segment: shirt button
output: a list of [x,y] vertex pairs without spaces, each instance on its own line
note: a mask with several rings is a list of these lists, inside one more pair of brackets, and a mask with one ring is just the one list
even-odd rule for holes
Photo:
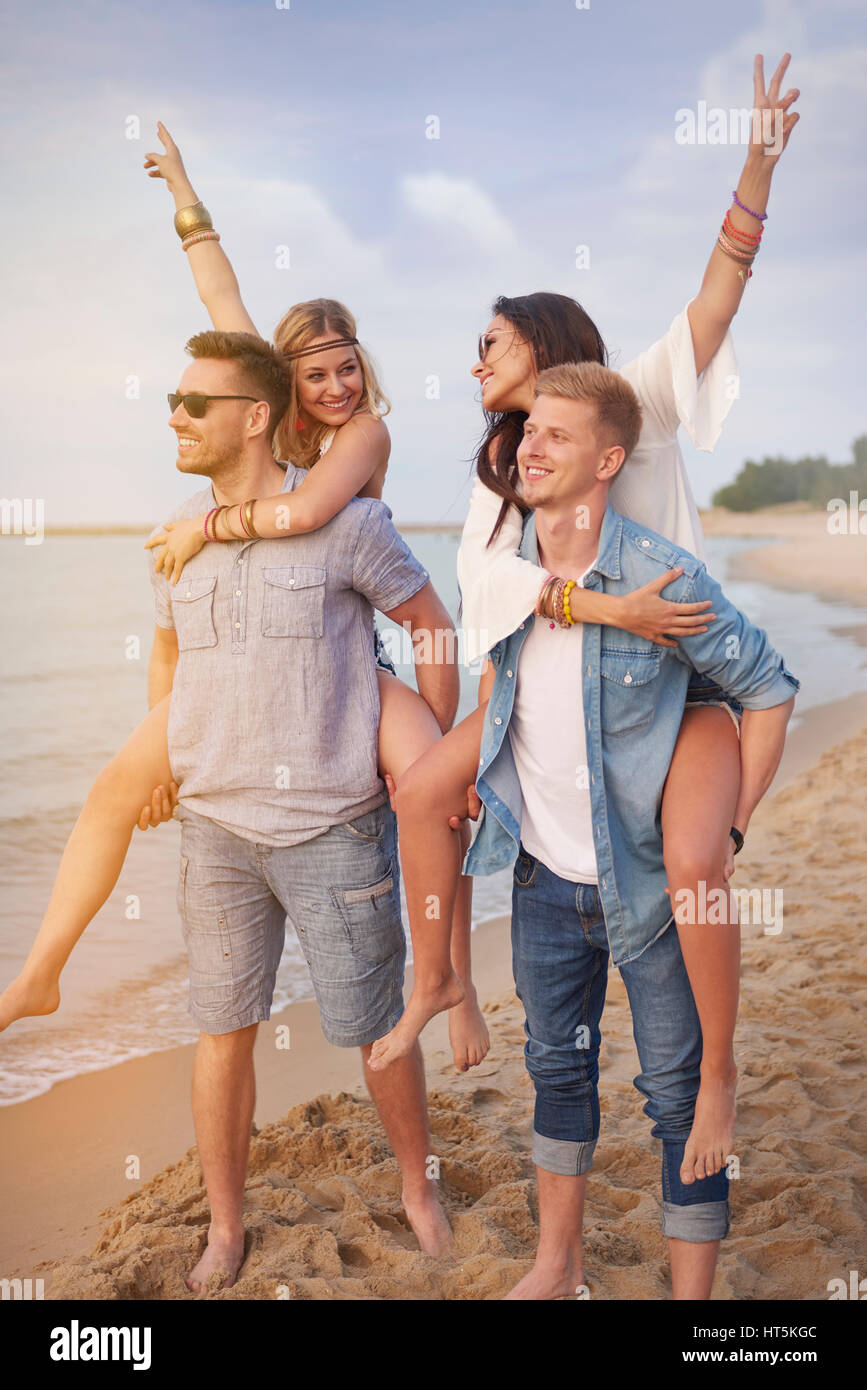
[[502,718],[498,716],[494,718],[494,722],[496,726],[497,724],[498,726],[502,724]]
[[605,879],[603,878],[601,881],[601,885],[603,888],[607,887],[607,884]]
[[242,590],[238,588],[235,592],[236,596],[241,596],[242,594]]
[[525,625],[526,624],[522,622],[519,626],[519,630],[524,630]]
[[507,677],[511,678],[513,676],[513,672],[511,669],[507,670]]
[[642,547],[649,547],[650,543],[649,539],[643,538],[641,542]]
[[627,671],[624,677],[624,684],[631,684],[633,679],[630,672]]
[[289,578],[288,582],[290,586],[293,586],[295,582],[295,578]]
[[241,624],[239,624],[241,623],[236,621],[234,625],[236,629],[240,628]]
[[193,590],[189,589],[186,592],[186,597],[191,599],[192,595],[192,591]]

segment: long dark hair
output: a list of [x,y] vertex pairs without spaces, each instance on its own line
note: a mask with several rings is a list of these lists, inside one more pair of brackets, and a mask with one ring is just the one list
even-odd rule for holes
[[[503,316],[530,345],[537,372],[568,362],[593,361],[607,366],[607,351],[599,331],[585,310],[574,300],[565,295],[549,292],[538,292],[512,298],[501,295],[492,306],[492,316]],[[476,454],[476,468],[479,479],[504,500],[488,542],[489,546],[501,529],[510,504],[516,505],[524,516],[529,510],[516,489],[518,470],[516,455],[522,437],[526,413],[518,410],[498,413],[485,411],[486,429]]]

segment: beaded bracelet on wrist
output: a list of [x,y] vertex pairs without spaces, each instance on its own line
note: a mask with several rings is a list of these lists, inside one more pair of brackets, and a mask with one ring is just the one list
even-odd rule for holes
[[723,231],[729,236],[743,243],[748,246],[754,246],[757,250],[761,241],[763,233],[763,228],[758,234],[752,234],[744,232],[733,224],[727,211],[723,225]]
[[754,211],[741,202],[737,194],[737,190],[733,190],[732,195],[734,203],[743,211],[754,217],[761,222],[765,221],[767,217],[767,213],[759,213]]
[[188,251],[190,247],[198,243],[211,240],[220,242],[220,235],[215,231],[203,231],[188,234],[181,242],[181,248],[184,252]]
[[564,616],[566,620],[566,626],[570,627],[574,625],[574,620],[571,613],[570,595],[572,590],[576,585],[576,580],[569,580],[565,586],[563,603],[564,611]]
[[731,238],[725,231],[724,227],[721,227],[718,236],[718,242],[725,246],[735,255],[743,260],[751,262],[758,253],[758,247],[750,248],[740,245]]
[[744,266],[751,266],[753,257],[740,254],[731,248],[731,247],[721,236],[717,238],[717,246],[730,258]]
[[213,508],[206,518],[204,528],[205,534],[207,539],[213,541],[218,541],[216,529],[220,514],[225,510],[225,506],[218,506]]

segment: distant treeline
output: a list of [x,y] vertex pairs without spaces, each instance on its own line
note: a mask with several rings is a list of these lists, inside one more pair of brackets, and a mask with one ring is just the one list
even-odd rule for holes
[[825,456],[815,457],[808,456],[794,461],[781,457],[766,457],[759,463],[747,460],[734,481],[713,493],[712,504],[736,511],[750,511],[760,508],[793,501],[805,501],[818,508],[826,509],[831,498],[848,498],[851,489],[867,497],[867,435],[862,435],[853,442],[853,462],[844,464],[830,464]]

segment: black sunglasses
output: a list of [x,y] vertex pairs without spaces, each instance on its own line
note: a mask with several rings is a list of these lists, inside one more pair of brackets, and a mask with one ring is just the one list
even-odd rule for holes
[[173,414],[181,403],[191,418],[201,418],[205,415],[208,403],[213,400],[234,400],[241,399],[255,401],[259,399],[243,395],[208,395],[192,392],[194,393],[167,393],[167,400]]

